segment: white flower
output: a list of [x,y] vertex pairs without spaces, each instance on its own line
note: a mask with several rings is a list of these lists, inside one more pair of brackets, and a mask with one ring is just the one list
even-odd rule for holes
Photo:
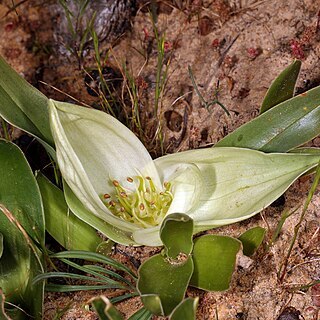
[[176,212],[188,214],[194,220],[195,232],[247,219],[262,210],[276,199],[301,175],[318,164],[319,156],[295,154],[267,154],[252,150],[236,148],[215,148],[187,151],[169,155],[153,160],[144,146],[132,132],[113,117],[100,111],[50,100],[50,124],[56,146],[58,164],[66,184],[66,199],[70,208],[80,218],[90,224],[113,240],[124,244],[147,245],[161,245],[159,230],[162,221],[166,215]]

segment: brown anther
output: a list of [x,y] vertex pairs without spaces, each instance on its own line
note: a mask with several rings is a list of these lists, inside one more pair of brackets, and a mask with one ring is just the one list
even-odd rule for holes
[[127,177],[127,181],[131,183],[133,182],[133,179],[131,177]]
[[122,198],[126,198],[127,196],[126,192],[122,191],[121,190],[120,195]]
[[105,199],[109,199],[111,196],[108,194],[104,194],[103,197]]
[[118,187],[120,185],[118,181],[117,180],[113,180],[112,182],[115,187]]
[[161,192],[158,194],[163,195],[164,195],[164,192]]
[[168,186],[168,182],[164,182],[164,187],[166,188]]
[[152,179],[148,176],[147,175],[146,180],[150,180]]
[[155,201],[151,201],[150,204],[151,206],[155,205]]
[[116,204],[112,199],[109,203],[109,205],[115,207]]
[[120,210],[121,212],[125,212],[125,208],[123,207],[121,207]]
[[139,208],[142,212],[145,208],[145,207],[143,203],[142,202],[139,206]]

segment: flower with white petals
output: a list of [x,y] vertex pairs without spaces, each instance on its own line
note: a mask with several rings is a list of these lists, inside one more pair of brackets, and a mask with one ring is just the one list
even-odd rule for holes
[[50,100],[50,124],[56,146],[57,160],[65,182],[65,193],[67,202],[74,214],[116,242],[129,245],[161,245],[159,230],[161,223],[166,215],[177,212],[189,215],[194,221],[196,232],[244,220],[256,214],[275,200],[300,176],[318,164],[319,156],[295,154],[267,154],[252,150],[236,148],[212,148],[187,151],[169,155],[153,160],[144,146],[132,132],[113,117],[100,111]]

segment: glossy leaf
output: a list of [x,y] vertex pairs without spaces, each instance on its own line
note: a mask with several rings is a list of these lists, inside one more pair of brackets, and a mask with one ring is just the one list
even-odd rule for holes
[[165,255],[175,260],[179,254],[182,253],[188,255],[191,253],[193,245],[193,241],[192,237],[193,233],[193,223],[192,219],[188,216],[184,214],[180,214],[176,213],[170,215],[164,220],[160,230],[160,237],[165,247]]
[[43,141],[52,147],[54,146],[52,135],[50,130],[48,112],[48,99],[42,93],[32,86],[7,64],[4,59],[0,55],[0,116],[13,125],[29,133]]
[[214,235],[206,235],[195,239],[193,253],[194,271],[190,283],[192,286],[209,291],[222,291],[228,289],[235,266],[236,256],[241,247],[241,242],[231,237]]
[[0,140],[0,202],[1,206],[0,215],[0,231],[3,236],[3,252],[0,262],[0,286],[3,290],[8,301],[19,306],[37,319],[41,319],[43,292],[43,284],[40,283],[35,286],[30,285],[33,277],[43,272],[39,252],[35,255],[28,243],[32,241],[27,235],[23,235],[16,225],[9,221],[7,217],[12,221],[19,224],[28,234],[31,238],[38,242],[40,246],[44,246],[44,223],[43,210],[40,193],[36,181],[30,168],[24,156],[18,147],[6,141]]
[[95,251],[102,240],[98,235],[96,230],[75,216],[69,209],[65,200],[63,192],[40,173],[37,176],[37,181],[41,192],[44,208],[46,223],[46,228],[50,235],[64,247],[69,250],[74,250]]
[[236,147],[247,148],[269,152],[286,152],[303,144],[309,141],[320,134],[320,86],[308,91],[308,92],[298,95],[275,106],[256,118],[245,124],[218,142],[214,147]]
[[261,106],[260,113],[261,114],[270,109],[276,105],[289,99],[293,97],[295,88],[296,82],[298,78],[301,67],[301,60],[296,60],[289,65],[286,69],[282,71],[278,77],[274,80],[268,90]]
[[243,247],[243,251],[244,255],[249,256],[253,255],[255,252],[259,247],[263,241],[265,234],[266,230],[264,228],[260,227],[255,227],[250,229],[245,232],[238,238],[241,242]]
[[184,300],[175,308],[170,317],[169,320],[182,320],[180,319],[187,320],[196,320],[196,312],[199,299],[198,297],[196,298],[188,298]]
[[91,300],[91,302],[98,315],[100,320],[123,320],[123,318],[121,314],[112,304],[109,299],[108,300],[105,296],[101,296]]
[[188,258],[184,261],[176,261],[164,258],[161,254],[152,257],[143,263],[139,269],[139,277],[137,287],[146,308],[156,315],[169,315],[172,311],[183,299],[190,279],[193,271],[193,263],[191,257]]

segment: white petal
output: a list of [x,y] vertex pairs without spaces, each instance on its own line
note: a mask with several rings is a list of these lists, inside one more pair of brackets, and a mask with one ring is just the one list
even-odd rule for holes
[[198,204],[203,188],[203,181],[202,177],[201,172],[198,167],[194,164],[178,164],[174,171],[168,178],[168,180],[172,185],[173,200],[167,214],[176,213],[183,213],[192,211]]
[[160,225],[156,227],[144,229],[140,229],[133,232],[132,237],[135,242],[139,245],[154,246],[163,246],[162,242],[160,238]]
[[197,230],[204,230],[215,226],[228,224],[246,219],[260,211],[275,200],[301,175],[318,164],[319,156],[286,154],[267,154],[257,151],[239,148],[210,148],[183,152],[159,158],[155,162],[161,175],[165,178],[172,173],[179,163],[193,163],[200,169],[204,187],[199,198],[198,207],[187,212],[194,220]]
[[124,180],[131,175],[135,175],[137,170],[152,177],[155,181],[159,180],[157,172],[147,151],[133,133],[112,117],[102,112],[68,104],[51,101],[50,114],[50,123],[56,146],[58,163],[64,178],[74,193],[87,208],[103,220],[127,231],[138,229],[134,224],[121,220],[110,213],[100,199],[99,195],[110,192],[112,188],[111,183],[107,185],[110,179]]

